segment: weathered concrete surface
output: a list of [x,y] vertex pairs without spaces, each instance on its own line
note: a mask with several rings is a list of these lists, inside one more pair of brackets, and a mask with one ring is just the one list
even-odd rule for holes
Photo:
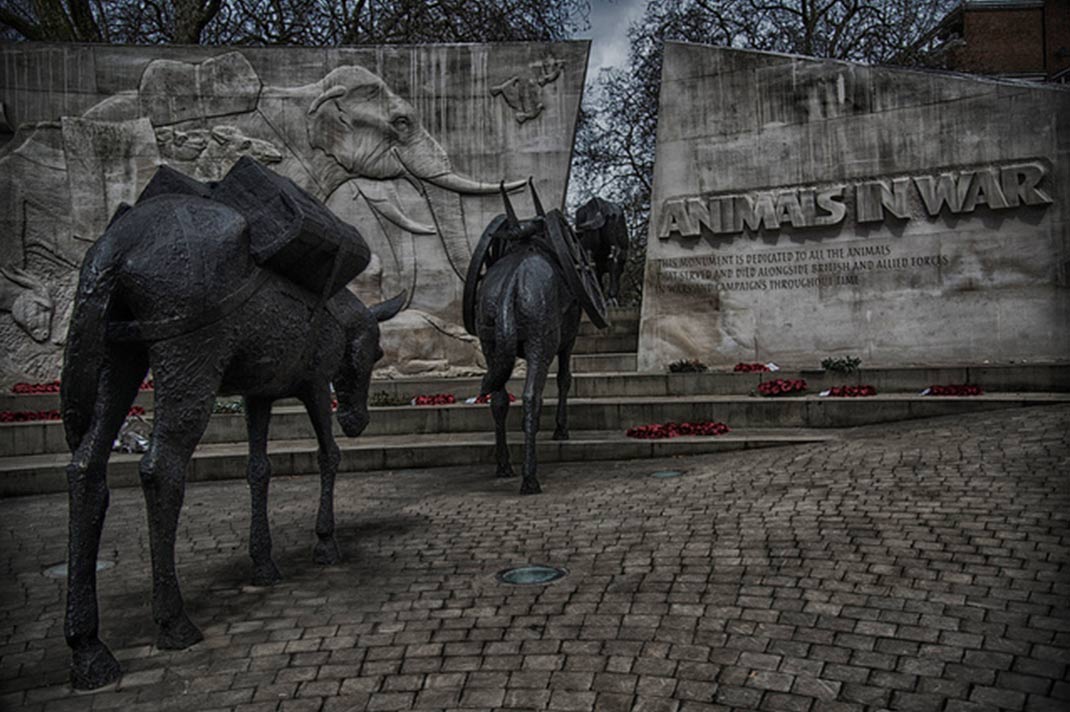
[[[17,133],[0,148],[0,267],[21,269],[37,282],[28,288],[23,278],[0,277],[0,321],[0,341],[6,354],[0,368],[0,387],[18,380],[49,380],[56,377],[74,281],[72,273],[119,203],[133,201],[160,163],[206,180],[218,180],[241,155],[250,155],[296,181],[361,230],[377,256],[372,269],[352,286],[369,303],[409,290],[411,309],[459,325],[462,278],[471,248],[490,219],[501,211],[498,183],[533,178],[548,207],[563,203],[589,42],[325,49],[275,48],[120,47],[23,43],[0,45],[0,103]],[[428,348],[427,335],[391,351],[398,363],[415,360]],[[533,212],[526,192],[514,197],[523,213]],[[30,298],[39,282],[47,298]]]
[[[104,634],[125,666],[119,685],[75,696],[66,684],[68,657],[62,630],[64,582],[40,573],[65,557],[65,495],[0,500],[0,708],[33,712],[72,710],[319,710],[323,712],[395,709],[718,710],[1063,710],[1070,697],[1066,676],[1070,659],[1070,490],[1070,409],[1066,405],[865,428],[838,442],[671,460],[547,466],[540,497],[518,497],[514,481],[493,479],[493,468],[369,473],[339,478],[337,502],[341,565],[314,567],[310,555],[318,479],[281,477],[272,482],[274,546],[285,580],[272,588],[248,586],[248,489],[242,482],[190,486],[178,539],[178,565],[192,618],[202,625],[207,639],[188,651],[154,649],[143,495],[135,489],[113,491],[101,552],[117,566],[99,573]],[[493,575],[506,567],[530,563],[565,566],[570,576],[548,586],[504,586]],[[652,470],[685,469],[681,479],[651,479]]]
[[[771,360],[794,367],[815,367],[825,355],[854,354],[868,364],[896,365],[1058,360],[1070,353],[1070,92],[1064,88],[868,66],[670,42],[665,53],[653,201],[640,340],[639,370],[658,370],[678,358],[698,358],[712,365]],[[746,208],[751,227],[739,218],[740,207]],[[735,217],[721,212],[727,204],[736,209]]]

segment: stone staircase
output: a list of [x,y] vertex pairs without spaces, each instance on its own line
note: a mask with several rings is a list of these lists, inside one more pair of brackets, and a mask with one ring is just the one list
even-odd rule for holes
[[[1041,365],[868,369],[846,376],[819,371],[782,371],[775,374],[747,374],[722,371],[689,374],[635,373],[638,310],[614,309],[612,327],[600,333],[584,322],[574,362],[573,386],[569,401],[570,441],[552,441],[556,386],[554,377],[547,384],[538,452],[540,462],[583,461],[674,456],[838,439],[852,426],[1003,408],[1070,402],[1070,366]],[[448,406],[373,406],[371,423],[361,438],[347,439],[335,428],[342,451],[341,471],[468,465],[483,466],[492,477],[494,460],[493,423],[488,406],[463,404],[464,399],[479,394],[479,378],[415,378],[373,382],[371,392],[381,400],[408,399],[418,394],[453,393],[459,402]],[[69,460],[60,421],[0,424],[0,496],[66,491],[64,468]],[[247,453],[244,416],[235,412],[214,415],[190,468],[191,481],[244,478]],[[274,408],[269,452],[275,476],[317,473],[316,443],[306,414],[296,402],[282,401]],[[624,436],[629,426],[668,421],[718,420],[729,424],[732,432],[718,437],[683,437],[664,440],[637,440]],[[759,382],[775,377],[807,379],[807,396],[765,399],[754,394]],[[136,486],[139,454],[112,454],[108,479],[112,486]],[[0,410],[42,410],[58,408],[58,396],[0,396]],[[985,395],[970,397],[927,397],[918,393],[930,384],[974,383],[985,388]],[[815,395],[831,385],[872,384],[880,395],[866,398],[820,398]],[[509,412],[513,463],[521,462],[520,403]],[[137,401],[152,419],[152,392],[141,392]],[[508,389],[519,396],[523,381],[514,378]]]

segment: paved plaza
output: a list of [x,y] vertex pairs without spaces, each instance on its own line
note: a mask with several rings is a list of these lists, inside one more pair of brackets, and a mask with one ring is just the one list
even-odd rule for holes
[[[154,649],[147,530],[140,490],[114,490],[100,555],[116,564],[100,574],[103,637],[125,666],[121,682],[94,693],[73,694],[67,685],[68,652],[61,632],[65,583],[41,572],[65,558],[67,504],[65,495],[0,500],[0,708],[7,710],[235,710],[240,712],[438,709],[672,710],[1067,710],[1070,697],[1070,406],[1049,406],[863,428],[837,442],[656,461],[562,464],[542,468],[543,496],[520,497],[518,480],[494,480],[492,467],[381,472],[340,477],[336,501],[343,565],[320,569],[311,560],[318,480],[282,477],[271,484],[271,511],[276,557],[286,579],[272,588],[250,587],[248,492],[242,482],[191,484],[180,526],[177,558],[188,610],[205,634],[205,641],[184,652]],[[494,577],[503,568],[528,563],[563,565],[570,575],[542,586],[507,586]],[[682,469],[678,479],[651,478],[652,470]]]

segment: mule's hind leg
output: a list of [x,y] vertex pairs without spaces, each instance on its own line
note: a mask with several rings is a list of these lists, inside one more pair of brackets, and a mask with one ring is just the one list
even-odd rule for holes
[[496,353],[493,342],[481,340],[481,346],[488,365],[488,369],[482,380],[480,392],[491,396],[491,408],[495,426],[495,436],[497,467],[496,476],[504,478],[515,476],[510,460],[506,436],[506,424],[509,408],[509,400],[506,386],[514,368],[515,362],[512,356]]
[[251,498],[251,515],[249,551],[254,566],[253,583],[260,586],[271,585],[281,580],[281,575],[272,558],[272,546],[267,509],[268,490],[271,473],[267,452],[267,443],[272,403],[270,399],[246,397],[245,404],[249,449],[247,476]]
[[553,440],[569,440],[567,401],[572,382],[571,365],[571,353],[574,341],[558,351],[557,355],[558,361],[557,387],[558,395],[558,400],[556,408],[556,424],[554,433],[552,437]]
[[495,424],[495,436],[497,465],[496,476],[502,478],[514,477],[515,473],[511,465],[509,452],[506,437],[506,426],[509,407],[509,399],[507,390],[503,387],[491,392],[491,408]]
[[309,387],[306,393],[302,394],[302,399],[314,428],[317,437],[319,466],[321,478],[320,500],[316,523],[316,532],[318,540],[314,550],[313,558],[315,563],[323,565],[337,564],[341,558],[334,532],[335,528],[333,498],[336,474],[340,459],[340,452],[333,435],[331,425],[331,396],[329,386],[325,383]]
[[160,629],[156,645],[162,649],[184,649],[201,640],[202,634],[186,615],[177,577],[174,554],[177,525],[183,501],[187,467],[195,447],[209,422],[220,377],[211,373],[205,361],[198,361],[199,369],[178,361],[182,358],[190,358],[197,354],[192,344],[168,342],[167,360],[174,369],[163,367],[154,357],[153,362],[156,390],[155,420],[151,445],[140,465],[140,475],[148,513],[153,574],[153,615]]
[[553,352],[548,355],[541,350],[536,348],[529,341],[527,351],[527,374],[523,394],[523,415],[524,449],[523,476],[520,494],[536,494],[542,492],[537,477],[537,445],[536,438],[539,427],[541,415],[543,391]]
[[66,471],[69,490],[68,592],[64,633],[72,652],[71,683],[75,689],[94,689],[115,681],[120,676],[120,666],[108,649],[99,639],[99,623],[96,590],[96,562],[102,528],[109,500],[106,478],[106,467],[113,443],[147,370],[144,353],[127,354],[120,358],[111,354],[99,377],[97,399],[87,432],[83,436]]

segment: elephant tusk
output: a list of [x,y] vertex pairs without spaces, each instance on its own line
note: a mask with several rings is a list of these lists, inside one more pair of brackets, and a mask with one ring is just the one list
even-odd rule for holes
[[[439,176],[423,178],[428,182],[438,187],[462,194],[491,194],[499,191],[499,185],[480,182],[451,172]],[[527,184],[527,180],[504,182],[505,190],[511,192],[521,189]]]
[[[441,188],[460,194],[480,195],[493,194],[499,190],[499,184],[481,182],[464,176],[452,171],[448,171],[434,176],[422,175],[405,161],[400,151],[395,148],[391,151],[407,171],[419,179]],[[527,179],[503,183],[506,190],[510,192],[518,190],[527,184]]]
[[383,200],[377,200],[364,195],[368,203],[378,215],[400,228],[414,234],[427,235],[434,235],[437,231],[434,226],[419,222],[407,216],[393,203]]

